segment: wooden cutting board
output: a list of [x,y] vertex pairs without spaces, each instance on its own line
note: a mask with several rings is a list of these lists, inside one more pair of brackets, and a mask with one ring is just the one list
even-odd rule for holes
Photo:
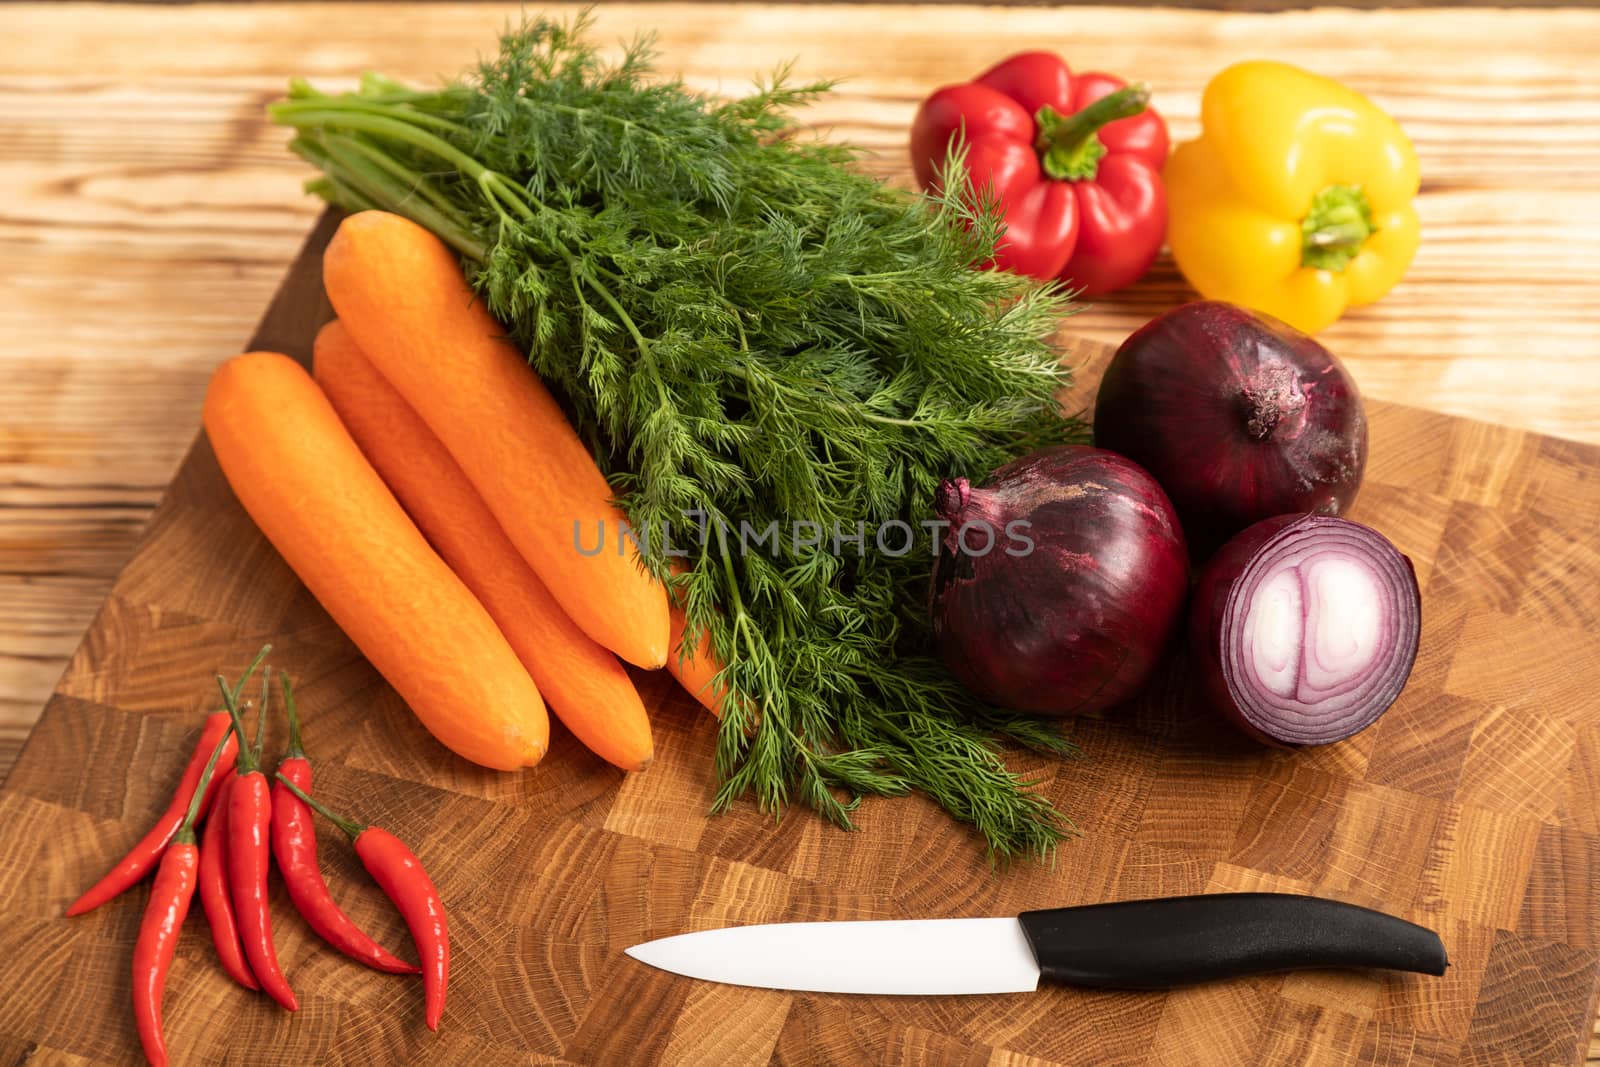
[[[192,916],[168,985],[166,1030],[176,1062],[301,1063],[1074,1064],[1570,1064],[1581,1058],[1600,978],[1600,548],[1600,449],[1373,402],[1371,467],[1354,516],[1383,529],[1414,559],[1425,593],[1423,649],[1409,688],[1384,720],[1352,740],[1316,751],[1271,753],[1240,740],[1192,706],[1182,674],[1172,674],[1134,707],[1075,728],[1087,758],[1073,764],[1016,756],[1084,830],[1050,865],[991,870],[979,842],[921,798],[864,803],[857,835],[838,832],[797,810],[778,822],[746,808],[708,819],[714,723],[664,675],[638,675],[658,732],[656,765],[629,778],[594,759],[557,728],[549,758],[527,774],[499,775],[466,764],[435,744],[308,595],[237,505],[201,438],[76,654],[0,797],[0,1063],[37,1054],[132,1064],[139,1052],[130,1012],[129,955],[147,890],[140,888],[83,919],[62,919],[62,908],[133,842],[163,805],[211,697],[211,673],[237,670],[264,640],[297,679],[320,794],[332,805],[394,830],[424,857],[450,909],[454,950],[449,1005],[437,1036],[422,1028],[420,982],[366,971],[320,944],[276,890],[277,945],[303,1007],[292,1016],[231,985],[216,966],[202,920]],[[1142,994],[1048,989],[1033,995],[901,1000],[789,994],[696,983],[649,970],[621,953],[639,940],[723,924],[784,920],[1009,914],[1027,908],[1184,893],[1242,890],[1313,892],[1399,914],[1440,931],[1453,963],[1446,978],[1304,972]],[[332,227],[322,220],[251,343],[305,357],[327,310],[317,256]],[[404,930],[335,832],[323,835],[324,871],[350,913],[391,947],[405,945]],[[1109,350],[1068,342],[1086,396]]]

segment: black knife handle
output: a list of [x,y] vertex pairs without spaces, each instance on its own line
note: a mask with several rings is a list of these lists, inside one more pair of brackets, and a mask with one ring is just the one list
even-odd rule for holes
[[1448,964],[1439,935],[1423,927],[1377,911],[1318,897],[1275,893],[1235,893],[1165,898],[1023,912],[1018,917],[1046,981],[1073,985],[1135,989],[1162,988],[1238,976],[1308,968],[1385,968],[1442,976]]

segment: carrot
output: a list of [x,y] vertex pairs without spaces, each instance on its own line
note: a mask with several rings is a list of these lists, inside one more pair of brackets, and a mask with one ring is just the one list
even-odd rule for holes
[[203,424],[224,473],[245,510],[321,604],[440,742],[469,761],[507,771],[538,763],[548,747],[548,718],[537,688],[484,607],[432,549],[358,448],[320,388],[300,365],[278,352],[252,352],[228,360],[213,375],[204,401]]
[[666,667],[687,692],[715,716],[720,717],[727,690],[714,684],[715,677],[723,667],[712,649],[708,632],[702,630],[697,648],[688,651],[682,647],[687,621],[683,611],[675,606],[670,609],[670,654]]
[[[716,676],[724,669],[724,665],[714,652],[708,631],[702,631],[695,649],[685,648],[684,640],[687,624],[686,614],[680,606],[673,604],[670,608],[670,649],[667,669],[689,694],[716,717],[721,718],[727,691],[726,684],[717,685]],[[675,574],[682,574],[686,567],[678,558],[669,561]]]
[[[460,465],[516,548],[576,624],[598,643],[639,667],[660,668],[667,658],[669,627],[666,589],[643,569],[631,544],[623,551],[622,512],[611,502],[612,490],[549,392],[483,305],[475,299],[453,254],[438,238],[405,217],[367,210],[344,219],[324,254],[324,281],[331,302],[355,342],[437,436]],[[589,556],[578,549],[593,543],[602,529],[604,550]]]
[[517,551],[464,473],[436,436],[358,347],[337,319],[324,327],[315,340],[314,375],[359,446],[437,551],[485,606],[538,686],[553,712],[588,749],[625,771],[643,770],[653,758],[653,745],[647,712],[628,674],[616,657],[579,630]]

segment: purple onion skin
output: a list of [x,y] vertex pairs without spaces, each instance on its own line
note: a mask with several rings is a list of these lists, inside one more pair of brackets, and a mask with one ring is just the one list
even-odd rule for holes
[[1314,339],[1275,319],[1221,301],[1189,302],[1153,320],[1127,338],[1105,372],[1095,404],[1094,444],[1127,456],[1146,468],[1170,495],[1197,562],[1238,531],[1264,518],[1291,513],[1344,514],[1356,497],[1367,457],[1367,424],[1357,386],[1333,355]]
[[[944,482],[935,507],[951,525],[944,533],[930,589],[930,614],[939,653],[953,675],[973,694],[996,706],[1039,715],[1094,714],[1128,698],[1145,683],[1178,627],[1188,583],[1187,554],[1180,525],[1164,492],[1146,472],[1124,457],[1086,446],[1058,446],[1031,454],[997,469],[979,489],[962,478]],[[987,523],[996,533],[994,550],[981,556],[958,550],[958,533],[965,523]],[[1024,531],[1034,546],[1026,555],[1007,555],[1022,546],[1007,537],[1008,524],[1021,520],[1032,524]],[[973,528],[965,541],[973,550],[983,547],[984,537]]]
[[1242,707],[1236,693],[1236,669],[1230,661],[1226,622],[1230,598],[1241,578],[1260,553],[1289,530],[1290,535],[1330,528],[1355,527],[1381,539],[1376,532],[1345,519],[1292,513],[1257,522],[1228,541],[1201,569],[1190,602],[1187,637],[1193,663],[1209,704],[1246,735],[1273,747],[1291,749],[1345,739],[1370,725],[1392,704],[1409,676],[1416,657],[1420,632],[1421,600],[1411,560],[1394,550],[1404,565],[1404,578],[1409,581],[1405,607],[1410,623],[1398,639],[1409,648],[1402,648],[1396,681],[1379,695],[1367,712],[1350,720],[1336,735],[1314,741],[1283,736],[1285,732]]

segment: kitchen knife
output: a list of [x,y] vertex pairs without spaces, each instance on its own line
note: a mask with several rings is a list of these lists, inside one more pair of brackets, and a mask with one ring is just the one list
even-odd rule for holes
[[1310,968],[1383,968],[1441,976],[1448,965],[1444,946],[1435,932],[1393,916],[1328,899],[1293,894],[1241,893],[1163,898],[1024,912],[1017,917],[784,923],[720,928],[668,937],[632,946],[626,954],[653,967],[693,978],[746,986],[818,992],[907,995],[973,994],[1034,991],[1042,980],[1071,985],[1132,989],[1163,988],[1237,976]]

